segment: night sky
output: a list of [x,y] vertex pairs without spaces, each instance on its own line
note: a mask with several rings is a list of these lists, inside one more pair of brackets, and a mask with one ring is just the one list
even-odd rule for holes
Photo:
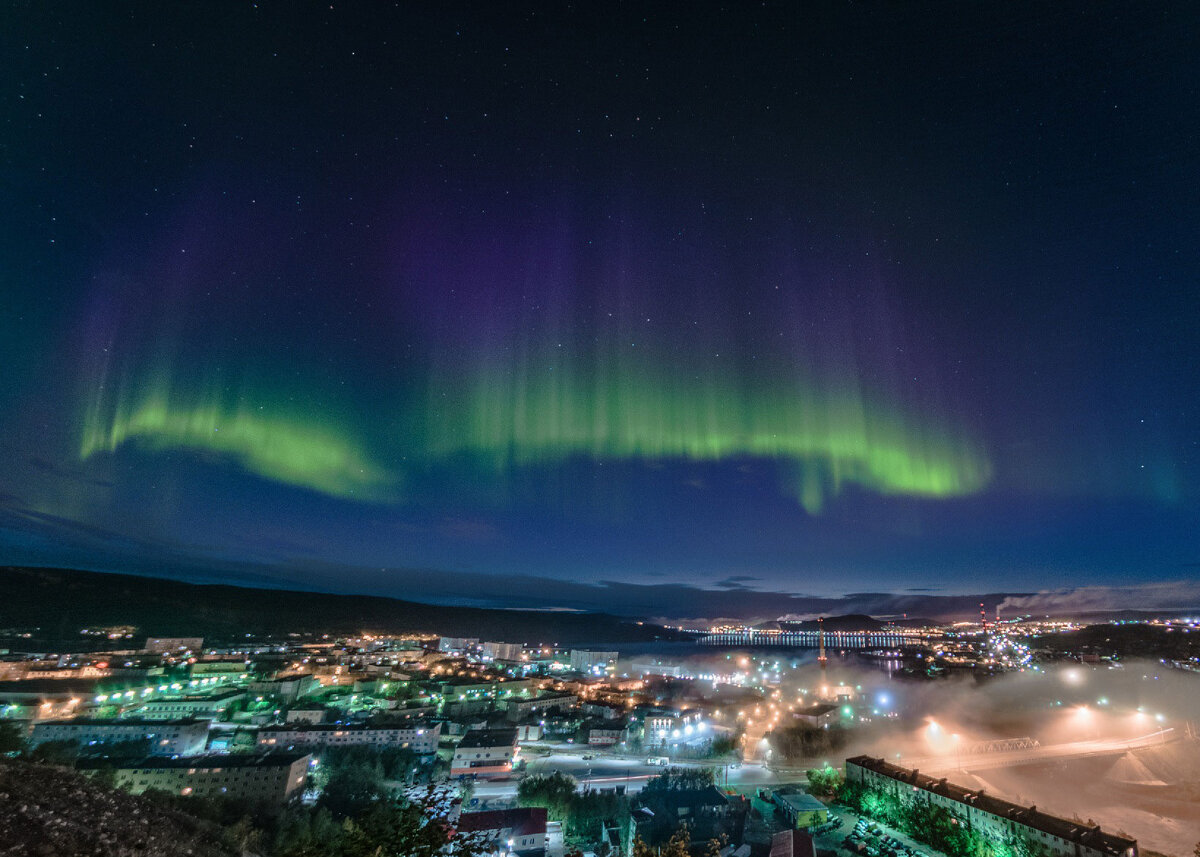
[[1140,606],[1200,606],[1200,8],[1193,4],[786,3],[672,6],[208,2],[109,4],[11,2],[0,30],[0,560],[502,605],[594,607],[655,615],[767,615],[821,608],[924,609],[921,601],[988,591]]

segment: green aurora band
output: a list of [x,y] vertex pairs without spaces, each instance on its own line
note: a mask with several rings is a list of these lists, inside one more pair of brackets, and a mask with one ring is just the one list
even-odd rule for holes
[[618,383],[592,382],[569,370],[552,373],[540,383],[525,375],[503,370],[478,374],[464,399],[439,396],[429,404],[428,453],[436,459],[465,454],[481,458],[495,468],[549,464],[569,458],[717,461],[746,458],[774,461],[804,509],[815,514],[848,483],[883,494],[940,498],[968,495],[983,489],[992,477],[989,458],[963,434],[872,401],[851,383],[836,391],[815,385],[768,391],[731,383],[649,381],[649,373],[618,372]]
[[[721,462],[740,458],[773,462],[784,489],[813,515],[850,484],[884,495],[941,498],[970,495],[984,488],[991,478],[991,464],[980,448],[949,423],[870,398],[853,382],[768,387],[743,384],[730,376],[704,380],[618,370],[608,382],[562,364],[540,376],[506,367],[489,369],[473,366],[466,378],[442,378],[430,388],[449,392],[429,398],[423,428],[398,441],[394,458],[425,469],[467,459],[479,479],[500,476],[509,469],[551,466],[569,459]],[[398,501],[401,473],[380,464],[344,421],[336,421],[327,407],[272,406],[280,397],[254,395],[267,387],[252,385],[233,396],[216,381],[194,390],[171,383],[170,373],[160,371],[143,384],[124,383],[114,396],[102,383],[84,417],[80,453],[83,459],[133,443],[152,451],[189,450],[220,454],[256,476],[335,497],[370,502]]]
[[394,498],[397,477],[374,462],[360,443],[330,421],[285,413],[285,408],[268,409],[265,404],[255,404],[249,395],[232,399],[214,384],[202,393],[189,395],[172,385],[167,374],[162,372],[132,395],[128,384],[109,403],[102,392],[96,395],[84,418],[80,454],[84,461],[100,451],[112,452],[131,441],[154,452],[174,449],[208,451],[230,458],[247,471],[264,478],[340,498],[382,502]]

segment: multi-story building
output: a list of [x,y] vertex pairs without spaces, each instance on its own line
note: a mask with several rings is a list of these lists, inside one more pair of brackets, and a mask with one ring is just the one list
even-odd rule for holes
[[506,702],[506,718],[511,722],[517,722],[529,718],[543,715],[547,712],[554,711],[564,711],[574,708],[578,701],[578,697],[572,694],[547,694],[530,699],[511,699]]
[[485,659],[490,659],[496,661],[520,661],[523,653],[523,646],[518,643],[492,642],[483,642],[482,653]]
[[71,720],[44,721],[34,725],[30,740],[33,745],[54,741],[72,741],[83,747],[94,745],[146,740],[149,745],[147,752],[155,756],[189,756],[203,753],[207,745],[209,722],[205,720],[188,719],[178,720],[108,719],[76,718]]
[[308,706],[301,705],[289,708],[284,721],[290,724],[304,723],[313,724],[322,724],[329,716],[329,711],[323,706],[316,705]]
[[295,673],[275,678],[250,682],[247,689],[249,694],[275,697],[285,702],[294,702],[319,690],[321,685],[317,678],[309,674]]
[[616,729],[600,727],[601,728],[591,728],[588,732],[588,744],[594,746],[611,746],[616,744],[624,739],[624,730],[620,728]]
[[209,694],[159,699],[148,699],[137,708],[137,716],[146,719],[166,720],[188,718],[217,719],[227,711],[232,704],[241,700],[246,696],[244,691],[233,689]]
[[190,675],[194,677],[225,676],[231,681],[244,680],[249,677],[249,666],[245,660],[216,660],[198,661],[190,665]]
[[7,719],[18,719],[35,721],[71,718],[95,709],[96,691],[102,680],[90,679],[72,680],[68,679],[27,679],[0,682],[0,717]]
[[[180,796],[223,796],[251,803],[283,804],[304,788],[312,756],[299,753],[267,753],[254,755],[235,755],[213,754],[184,758],[152,757],[121,765],[114,770],[116,786],[136,795],[153,788]],[[95,761],[80,763],[80,771],[89,772],[111,764]]]
[[449,653],[465,653],[469,651],[473,651],[479,644],[479,638],[463,638],[439,637],[438,651]]
[[631,667],[631,672],[638,676],[682,677],[685,673],[681,664],[666,664],[656,661],[634,661]]
[[258,749],[316,749],[334,746],[367,746],[379,748],[408,748],[418,755],[430,755],[436,753],[441,734],[441,723],[388,726],[321,724],[293,724],[263,728],[258,732],[257,743]]
[[593,717],[597,717],[604,720],[613,721],[626,720],[629,716],[629,712],[626,706],[617,704],[602,702],[581,701],[580,707],[583,714]]
[[937,779],[914,770],[895,765],[879,758],[858,756],[846,760],[846,780],[868,788],[885,792],[902,801],[919,801],[927,805],[944,807],[970,829],[999,844],[1003,844],[1016,837],[1024,837],[1035,849],[1057,857],[1138,857],[1137,840],[1104,832],[1097,825],[1068,820],[1038,810],[1036,806],[1027,807],[951,783],[944,778]]
[[487,778],[505,777],[511,774],[518,746],[516,729],[495,729],[491,730],[472,730],[468,732],[455,750],[452,760],[450,774],[452,778],[464,777]]
[[508,679],[498,677],[481,681],[470,679],[454,679],[441,682],[438,690],[446,701],[469,701],[473,699],[508,699],[514,697],[529,697],[536,691],[536,683],[531,679]]
[[570,668],[574,671],[584,673],[600,674],[615,670],[618,658],[618,651],[600,651],[571,649],[570,654]]
[[461,813],[457,827],[457,835],[472,839],[483,846],[487,855],[503,855],[514,854],[520,857],[541,857],[547,853],[547,809],[538,807]]

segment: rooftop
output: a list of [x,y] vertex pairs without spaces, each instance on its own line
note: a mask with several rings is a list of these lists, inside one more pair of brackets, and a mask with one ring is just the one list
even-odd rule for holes
[[795,792],[783,794],[776,793],[777,798],[785,802],[798,811],[804,811],[823,810],[827,808],[822,802],[807,792]]
[[517,730],[513,728],[504,728],[500,729],[468,731],[458,746],[463,749],[481,747],[513,746],[517,744]]
[[[122,770],[139,769],[154,769],[255,768],[287,767],[310,754],[291,752],[271,752],[251,755],[245,754],[207,754],[180,758],[150,757],[120,764],[117,768]],[[111,760],[87,760],[77,763],[80,769],[112,766]]]
[[385,725],[359,724],[312,724],[297,723],[293,724],[269,726],[261,728],[259,733],[285,732],[362,732],[423,729],[427,728],[431,730],[437,728],[437,724],[431,726],[423,724]]
[[100,686],[113,687],[116,683],[113,678],[79,678],[47,679],[46,678],[8,681],[0,681],[0,695],[37,693],[42,694],[79,694],[90,695]]
[[462,813],[457,830],[466,833],[495,830],[500,831],[508,830],[513,837],[545,834],[547,825],[547,812],[545,808],[537,807]]
[[838,706],[834,704],[826,703],[817,703],[804,708],[798,709],[793,713],[798,716],[807,716],[818,717],[837,710]]
[[126,726],[151,726],[157,729],[173,726],[189,726],[199,724],[209,724],[209,720],[190,717],[170,720],[133,718],[78,718],[42,721],[36,726],[94,726],[98,727],[111,726],[115,727]]

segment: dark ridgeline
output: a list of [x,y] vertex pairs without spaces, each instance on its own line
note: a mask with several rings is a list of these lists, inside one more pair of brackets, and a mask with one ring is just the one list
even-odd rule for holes
[[651,624],[644,624],[602,613],[547,612],[433,605],[375,596],[343,595],[289,590],[194,584],[157,578],[66,569],[0,566],[0,629],[40,628],[37,638],[23,641],[23,647],[69,641],[77,651],[86,639],[78,633],[83,628],[122,625],[137,626],[137,636],[200,636],[216,638],[286,634],[290,632],[347,633],[433,633],[448,636],[466,636],[536,643],[638,642],[683,638],[679,633]]

